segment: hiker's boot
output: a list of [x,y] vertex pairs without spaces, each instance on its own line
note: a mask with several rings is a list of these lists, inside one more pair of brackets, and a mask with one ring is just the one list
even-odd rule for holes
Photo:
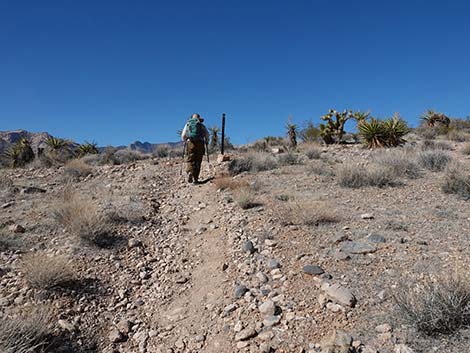
[[193,182],[194,185],[196,185],[200,183],[198,180],[198,179],[195,178]]

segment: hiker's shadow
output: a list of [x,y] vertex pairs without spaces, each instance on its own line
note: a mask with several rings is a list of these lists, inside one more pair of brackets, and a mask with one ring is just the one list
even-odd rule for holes
[[215,179],[214,177],[210,177],[203,180],[201,180],[197,183],[200,184],[205,184]]

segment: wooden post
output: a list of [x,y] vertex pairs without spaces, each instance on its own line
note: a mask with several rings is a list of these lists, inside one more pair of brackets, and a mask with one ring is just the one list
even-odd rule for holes
[[221,154],[224,155],[225,133],[225,120],[226,118],[225,113],[223,113],[222,118],[222,126],[221,143]]

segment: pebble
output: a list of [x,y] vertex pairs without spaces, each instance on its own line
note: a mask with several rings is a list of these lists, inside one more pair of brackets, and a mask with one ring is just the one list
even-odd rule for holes
[[265,318],[263,321],[263,325],[266,327],[271,327],[279,323],[282,317],[274,315],[271,315],[266,317]]
[[268,262],[268,267],[271,269],[276,269],[281,267],[281,266],[279,261],[275,259],[270,259]]
[[276,311],[276,307],[275,303],[271,300],[268,300],[259,306],[259,310],[261,314],[271,316],[269,315],[274,315]]
[[246,286],[242,285],[238,285],[235,287],[234,294],[235,299],[239,299],[245,295],[248,291],[248,288]]
[[342,244],[340,249],[342,253],[358,254],[362,254],[373,253],[377,251],[377,247],[375,245],[363,242],[347,241],[343,243]]
[[20,225],[16,224],[15,224],[8,226],[8,230],[14,233],[18,234],[25,233],[26,229]]
[[108,337],[110,342],[113,343],[118,343],[123,342],[127,339],[126,338],[120,331],[116,329],[112,329],[109,334]]
[[324,271],[320,266],[314,265],[305,265],[303,268],[303,272],[307,274],[314,275],[320,275],[324,273]]
[[375,330],[379,333],[384,333],[391,332],[392,330],[391,326],[388,324],[381,324],[383,325],[376,326]]
[[338,284],[331,285],[328,283],[324,283],[321,288],[328,296],[342,304],[346,305],[350,307],[354,307],[357,301],[355,297],[350,290]]
[[365,220],[367,220],[374,219],[374,215],[370,213],[365,213],[361,215],[361,218]]
[[246,241],[245,241],[242,247],[242,250],[251,254],[255,252],[255,249],[253,244],[252,241],[248,240]]
[[395,346],[395,348],[394,353],[414,353],[414,351],[409,347],[403,344],[399,344]]
[[252,327],[249,327],[242,330],[236,334],[235,339],[237,341],[243,341],[247,340],[256,336],[257,334],[256,330]]

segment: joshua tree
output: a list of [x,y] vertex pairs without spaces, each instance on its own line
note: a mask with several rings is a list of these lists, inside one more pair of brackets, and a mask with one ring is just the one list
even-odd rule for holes
[[297,125],[292,123],[292,118],[293,117],[289,116],[288,121],[286,125],[287,135],[289,139],[290,145],[291,148],[295,149],[297,146],[297,139],[298,127]]
[[335,142],[340,143],[342,140],[346,123],[348,120],[353,119],[357,120],[359,122],[367,120],[370,114],[369,112],[362,112],[360,111],[354,112],[351,110],[344,110],[343,112],[339,112],[331,108],[328,113],[320,118],[327,123],[323,124],[320,124],[320,133],[326,144],[331,144]]

